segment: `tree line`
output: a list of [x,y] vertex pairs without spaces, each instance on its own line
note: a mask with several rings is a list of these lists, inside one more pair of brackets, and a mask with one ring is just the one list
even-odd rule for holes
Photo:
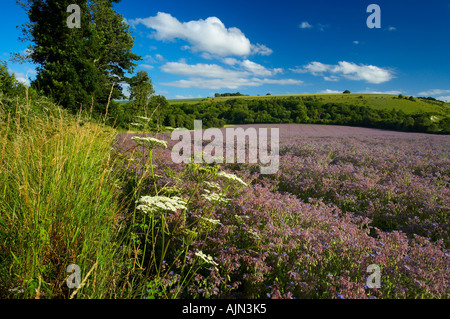
[[231,99],[224,101],[215,101],[207,100],[194,104],[188,103],[172,105],[168,108],[168,112],[164,119],[164,124],[174,127],[180,127],[193,128],[193,119],[202,119],[205,127],[220,127],[226,124],[321,124],[356,126],[416,132],[439,133],[450,133],[450,117],[431,112],[424,112],[412,114],[407,114],[400,109],[382,110],[376,110],[370,107],[343,103],[329,102],[325,103],[315,97],[282,97],[284,98],[260,99]]

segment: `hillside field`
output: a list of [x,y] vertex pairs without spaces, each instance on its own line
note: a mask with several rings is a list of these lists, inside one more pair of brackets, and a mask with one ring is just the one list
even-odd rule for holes
[[247,100],[260,99],[287,98],[288,97],[317,97],[317,99],[323,103],[344,103],[349,105],[364,106],[368,106],[374,109],[381,110],[386,110],[397,109],[401,110],[407,114],[413,114],[421,112],[436,112],[445,115],[450,115],[450,103],[446,102],[421,99],[414,97],[413,101],[409,99],[409,96],[399,99],[398,95],[378,94],[365,94],[353,93],[351,94],[306,94],[284,95],[270,95],[248,96],[211,97],[207,98],[178,99],[168,100],[169,104],[173,105],[186,104],[194,104],[202,102],[219,102],[234,99],[243,99]]

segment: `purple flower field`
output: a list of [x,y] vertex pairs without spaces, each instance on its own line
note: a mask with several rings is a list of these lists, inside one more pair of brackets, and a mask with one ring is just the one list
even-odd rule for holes
[[[251,127],[280,127],[280,165],[277,173],[272,175],[259,174],[258,164],[222,164],[220,170],[235,174],[250,186],[228,185],[224,179],[204,177],[203,182],[199,183],[199,176],[187,170],[184,164],[173,164],[170,155],[171,146],[176,143],[167,136],[157,136],[170,142],[167,149],[152,151],[156,181],[149,178],[140,193],[151,194],[156,188],[166,195],[189,198],[187,215],[179,210],[164,217],[164,223],[171,245],[167,250],[158,279],[166,295],[184,298],[449,298],[450,266],[450,216],[450,137],[415,133],[405,133],[353,127],[309,125],[252,125]],[[368,265],[380,266],[381,288],[371,288],[367,285]],[[136,148],[130,134],[122,134],[118,137],[120,153],[129,154]],[[223,199],[216,202],[209,201],[207,196],[213,192],[212,182],[216,182],[216,187],[227,190]],[[199,250],[214,261],[204,262],[197,267]],[[188,266],[195,270],[188,281],[183,281]],[[131,165],[127,170],[140,174],[139,167]],[[196,225],[190,228],[181,225]]]

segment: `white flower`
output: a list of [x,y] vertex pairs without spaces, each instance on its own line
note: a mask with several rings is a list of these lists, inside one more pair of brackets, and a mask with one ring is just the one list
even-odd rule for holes
[[219,184],[214,182],[204,181],[205,184],[209,187],[215,189],[220,190],[220,186]]
[[143,120],[149,121],[152,119],[145,117],[141,116],[137,116],[135,117]]
[[[224,198],[219,195],[215,193],[210,193],[212,194],[202,194],[201,196],[205,198],[207,200],[211,202],[215,202],[217,201],[221,203],[226,203],[230,200],[225,198]],[[209,193],[209,191],[205,190],[206,191]]]
[[194,254],[199,257],[205,262],[209,264],[211,264],[216,266],[218,265],[215,261],[214,263],[213,257],[209,256],[210,255],[206,255],[201,251],[199,251]]
[[205,220],[205,221],[215,225],[219,225],[221,224],[220,220],[212,219],[203,217],[199,217],[204,220]]
[[247,186],[249,185],[243,181],[243,180],[236,176],[232,174],[230,174],[223,172],[219,172],[217,175],[220,177],[222,177],[231,181],[235,181],[242,184],[242,185]]
[[176,196],[171,198],[163,196],[145,196],[140,198],[137,202],[138,204],[137,209],[145,213],[154,213],[162,210],[165,211],[170,211],[175,212],[179,209],[186,209],[186,202],[182,199]]
[[257,240],[261,239],[261,238],[257,232],[252,229],[249,229],[248,232],[250,234],[256,239],[259,239]]
[[160,148],[167,148],[167,142],[165,141],[150,137],[145,137],[133,136],[132,139],[134,141],[138,144],[146,145],[149,149]]

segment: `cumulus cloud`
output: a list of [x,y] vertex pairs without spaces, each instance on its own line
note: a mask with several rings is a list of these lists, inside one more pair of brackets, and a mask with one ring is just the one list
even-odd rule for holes
[[26,85],[28,85],[30,84],[29,75],[35,75],[37,74],[36,70],[29,68],[27,70],[25,75],[25,73],[16,71],[12,69],[8,68],[8,73],[13,74],[14,74],[15,77],[17,81]]
[[232,66],[237,64],[240,62],[237,59],[233,58],[224,58],[222,61],[226,64]]
[[241,64],[246,70],[258,76],[270,76],[274,74],[274,72],[270,70],[259,64],[253,62],[249,60],[244,60]]
[[359,81],[362,80],[369,83],[378,84],[389,81],[394,77],[392,72],[390,70],[371,65],[356,64],[352,62],[341,61],[336,65],[331,65],[318,62],[312,62],[302,68],[292,69],[290,70],[297,73],[309,73],[315,76],[324,76],[324,79],[328,81],[337,81],[341,77],[351,80]]
[[154,66],[147,64],[140,64],[139,66],[146,69],[150,70],[154,68]]
[[164,85],[181,88],[188,88],[211,89],[238,89],[241,87],[257,87],[266,84],[291,85],[298,85],[303,83],[302,81],[293,79],[279,79],[281,80],[264,78],[263,79],[257,78],[232,78],[212,79],[196,78],[192,78],[188,80],[181,80],[168,83],[160,83]]
[[417,95],[422,96],[429,96],[445,94],[450,93],[450,90],[434,89],[432,89],[427,91],[421,92]]
[[268,69],[261,65],[249,60],[240,61],[232,58],[224,59],[224,63],[235,67],[231,68],[225,68],[216,64],[205,64],[201,63],[192,65],[188,64],[184,61],[174,62],[167,63],[161,67],[161,70],[167,73],[185,76],[189,78],[167,83],[160,83],[163,85],[184,88],[217,89],[237,89],[240,87],[260,86],[266,84],[293,85],[298,85],[303,83],[302,81],[293,79],[271,79],[269,77],[282,72],[282,69]]
[[157,16],[142,19],[140,18],[129,21],[134,26],[142,24],[156,31],[151,35],[158,40],[172,41],[176,39],[181,39],[186,41],[190,44],[189,48],[194,52],[200,52],[212,54],[218,56],[246,56],[253,54],[268,55],[272,53],[272,50],[265,46],[260,44],[252,45],[249,40],[241,30],[235,27],[226,28],[219,18],[215,17],[209,17],[206,19],[194,20],[187,22],[181,22],[177,19],[168,13],[158,12]]
[[333,90],[329,89],[325,89],[327,90],[320,91],[317,93],[326,94],[339,94],[343,92],[341,91]]
[[299,28],[304,29],[308,29],[312,28],[312,26],[309,22],[306,21],[302,22],[299,26]]
[[385,94],[396,95],[403,94],[403,92],[398,90],[379,91],[374,90],[365,90],[367,91],[359,92],[357,93],[372,94]]
[[450,96],[439,96],[437,97],[436,98],[436,99],[442,101],[446,102],[450,102]]
[[255,45],[251,45],[251,54],[258,55],[267,56],[272,54],[273,52],[273,50],[264,45],[258,43]]
[[313,28],[317,29],[324,32],[325,28],[329,27],[329,25],[327,25],[319,23],[315,25],[313,25],[306,21],[302,21],[304,22],[300,23],[298,27],[301,29],[313,29]]
[[247,76],[250,74],[247,72],[237,71],[229,69],[226,69],[216,64],[203,64],[201,63],[193,65],[190,65],[183,62],[169,62],[161,67],[161,70],[167,73],[186,76],[191,76],[213,78],[233,78]]

